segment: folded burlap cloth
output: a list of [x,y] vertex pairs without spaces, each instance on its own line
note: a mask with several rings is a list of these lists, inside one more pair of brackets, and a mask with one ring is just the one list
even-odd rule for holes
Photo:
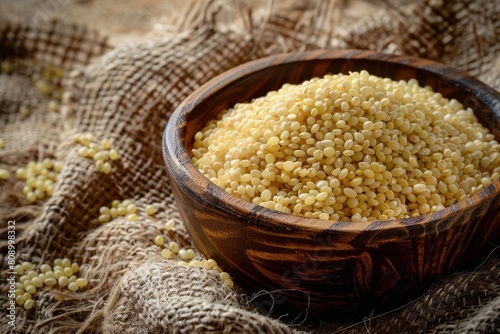
[[[161,154],[162,133],[172,112],[189,93],[211,78],[239,64],[271,54],[320,48],[360,48],[431,58],[467,71],[496,89],[500,89],[500,2],[487,0],[471,1],[428,0],[423,2],[397,1],[386,3],[368,19],[345,26],[336,24],[342,13],[342,1],[280,2],[278,8],[270,2],[196,2],[178,23],[178,34],[156,37],[142,43],[113,48],[104,38],[83,28],[56,22],[37,26],[9,25],[0,30],[0,58],[12,62],[13,73],[0,75],[0,137],[6,144],[0,151],[0,168],[9,170],[12,177],[0,181],[0,214],[2,261],[2,308],[1,333],[29,333],[291,333],[299,332],[326,333],[409,333],[420,332],[443,333],[500,333],[500,262],[495,248],[476,268],[466,268],[438,282],[421,296],[394,310],[354,316],[350,319],[325,319],[320,323],[286,323],[257,311],[238,287],[228,288],[220,280],[217,273],[200,267],[177,267],[178,256],[168,261],[160,256],[161,250],[153,241],[160,233],[186,247],[190,242],[171,194]],[[7,223],[16,220],[16,262],[29,261],[37,267],[58,258],[67,257],[81,264],[79,276],[88,278],[89,286],[77,292],[52,288],[40,289],[34,297],[37,305],[29,311],[18,309],[15,328],[7,324]],[[22,192],[26,181],[16,177],[16,168],[50,157],[64,163],[53,196],[31,204]],[[109,174],[97,172],[93,160],[79,156],[80,145],[73,141],[74,134],[91,132],[98,141],[109,137],[120,156]],[[42,66],[50,66],[65,70],[61,82],[63,94],[59,112],[48,111],[49,98],[37,90],[31,78]],[[98,223],[99,209],[115,200],[132,199],[139,208],[139,220],[133,222],[119,216],[104,224]],[[169,218],[178,222],[173,233],[165,234],[164,225]],[[154,216],[143,215],[143,208],[153,203],[159,210]],[[19,112],[23,105],[32,113],[23,117]],[[55,300],[57,294],[64,295],[64,300]]]

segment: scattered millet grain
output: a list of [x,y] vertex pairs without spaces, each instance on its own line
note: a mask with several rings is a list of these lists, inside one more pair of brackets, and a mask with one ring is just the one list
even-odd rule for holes
[[26,106],[21,106],[19,109],[19,114],[23,116],[24,117],[25,117],[29,116],[31,112],[30,113],[30,109]]
[[165,230],[170,231],[174,228],[175,224],[175,220],[171,219],[169,219],[165,224]]
[[19,168],[15,171],[18,178],[26,180],[26,184],[23,188],[23,192],[28,200],[28,201],[32,203],[52,196],[56,182],[57,184],[58,176],[62,169],[62,162],[57,161],[50,159],[45,159],[40,162],[29,162],[26,168]]
[[8,179],[10,176],[10,172],[8,170],[4,169],[0,169],[0,179]]
[[97,171],[102,173],[107,174],[111,173],[112,169],[111,161],[118,160],[119,156],[116,150],[111,148],[113,142],[109,139],[103,139],[100,144],[94,141],[94,136],[90,133],[79,133],[74,136],[74,141],[81,144],[83,146],[78,149],[78,154],[83,157],[93,160]]
[[[98,221],[101,223],[105,223],[119,216],[126,216],[127,221],[137,221],[139,218],[139,214],[138,216],[139,209],[135,203],[129,199],[123,201],[117,200],[113,200],[110,207],[104,206],[99,209],[99,214]],[[143,210],[144,213],[150,216],[154,216],[156,212],[156,208],[152,205],[147,205]]]
[[[87,286],[88,282],[86,278],[77,278],[74,274],[79,273],[79,265],[75,262],[72,263],[67,257],[63,259],[55,259],[53,263],[53,267],[47,263],[41,265],[38,272],[34,270],[34,266],[29,261],[15,266],[16,273],[19,277],[16,287],[15,293],[17,305],[25,307],[23,309],[29,310],[35,306],[35,302],[33,298],[39,289],[45,286],[50,287],[68,288],[67,289],[74,292]],[[62,296],[56,295],[56,300],[64,300]]]
[[1,73],[6,74],[11,74],[13,71],[14,66],[11,60],[5,59],[7,60],[3,60],[0,64],[0,67]]
[[[171,259],[177,256],[182,260],[176,262],[176,266],[195,267],[202,267],[208,270],[213,270],[217,272],[222,282],[226,287],[231,288],[235,285],[229,273],[223,271],[218,265],[216,261],[212,259],[204,260],[199,260],[195,259],[197,253],[191,248],[180,248],[178,242],[172,241],[166,245],[164,235],[157,235],[154,240],[155,244],[161,248],[162,248],[161,255],[164,259]],[[167,222],[168,228],[165,230],[170,231],[172,226],[176,223],[172,219]]]

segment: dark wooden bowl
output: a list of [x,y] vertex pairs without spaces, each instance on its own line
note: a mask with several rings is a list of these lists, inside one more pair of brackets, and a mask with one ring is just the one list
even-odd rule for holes
[[346,316],[380,305],[401,301],[405,298],[419,293],[430,283],[459,268],[473,264],[483,256],[489,245],[500,242],[500,179],[469,198],[436,213],[408,219],[357,223],[303,218],[261,207],[230,195],[205,178],[192,163],[190,153],[194,134],[220,111],[279,88],[285,83],[300,83],[310,78],[331,73],[366,70],[372,74],[397,80],[416,78],[421,86],[428,85],[446,97],[456,99],[466,106],[472,108],[480,121],[500,139],[500,95],[496,91],[475,79],[448,66],[431,61],[407,56],[393,56],[369,51],[351,50],[321,50],[312,52],[272,56],[239,66],[213,79],[191,94],[176,110],[169,121],[164,134],[163,154],[172,189],[181,214],[194,243],[200,252],[218,262],[250,294],[262,291],[253,301],[266,312],[276,311],[277,316],[287,313],[290,321]]

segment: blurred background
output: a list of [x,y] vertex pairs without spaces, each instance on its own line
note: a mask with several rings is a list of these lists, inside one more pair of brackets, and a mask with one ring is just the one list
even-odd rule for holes
[[[111,44],[117,45],[172,33],[177,22],[187,15],[189,10],[196,6],[209,1],[197,0],[84,0],[22,0],[16,1],[0,0],[0,21],[18,22],[33,26],[44,24],[53,18],[69,23],[84,25],[99,32],[102,36],[108,36]],[[335,19],[340,23],[345,25],[361,20],[366,16],[372,14],[383,7],[384,1],[344,0],[332,0],[333,5],[343,13]],[[294,2],[298,11],[312,5],[314,1],[299,0]],[[286,0],[264,1],[259,2],[267,2],[274,6],[279,7],[287,2]],[[227,6],[244,5],[245,1],[226,1]],[[395,1],[400,5],[411,1]],[[254,3],[259,1],[250,1]]]

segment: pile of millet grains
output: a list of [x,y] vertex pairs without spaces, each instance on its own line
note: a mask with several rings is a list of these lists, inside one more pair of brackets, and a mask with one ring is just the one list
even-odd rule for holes
[[454,100],[450,100],[428,87],[420,87],[416,80],[396,81],[371,75],[365,71],[314,78],[297,85],[285,84],[280,89],[246,103],[238,103],[233,108],[223,111],[196,134],[192,154],[192,162],[212,182],[227,192],[245,200],[271,209],[306,217],[357,222],[411,217],[436,212],[480,191],[500,176],[500,145],[488,129],[478,122],[472,110]]

